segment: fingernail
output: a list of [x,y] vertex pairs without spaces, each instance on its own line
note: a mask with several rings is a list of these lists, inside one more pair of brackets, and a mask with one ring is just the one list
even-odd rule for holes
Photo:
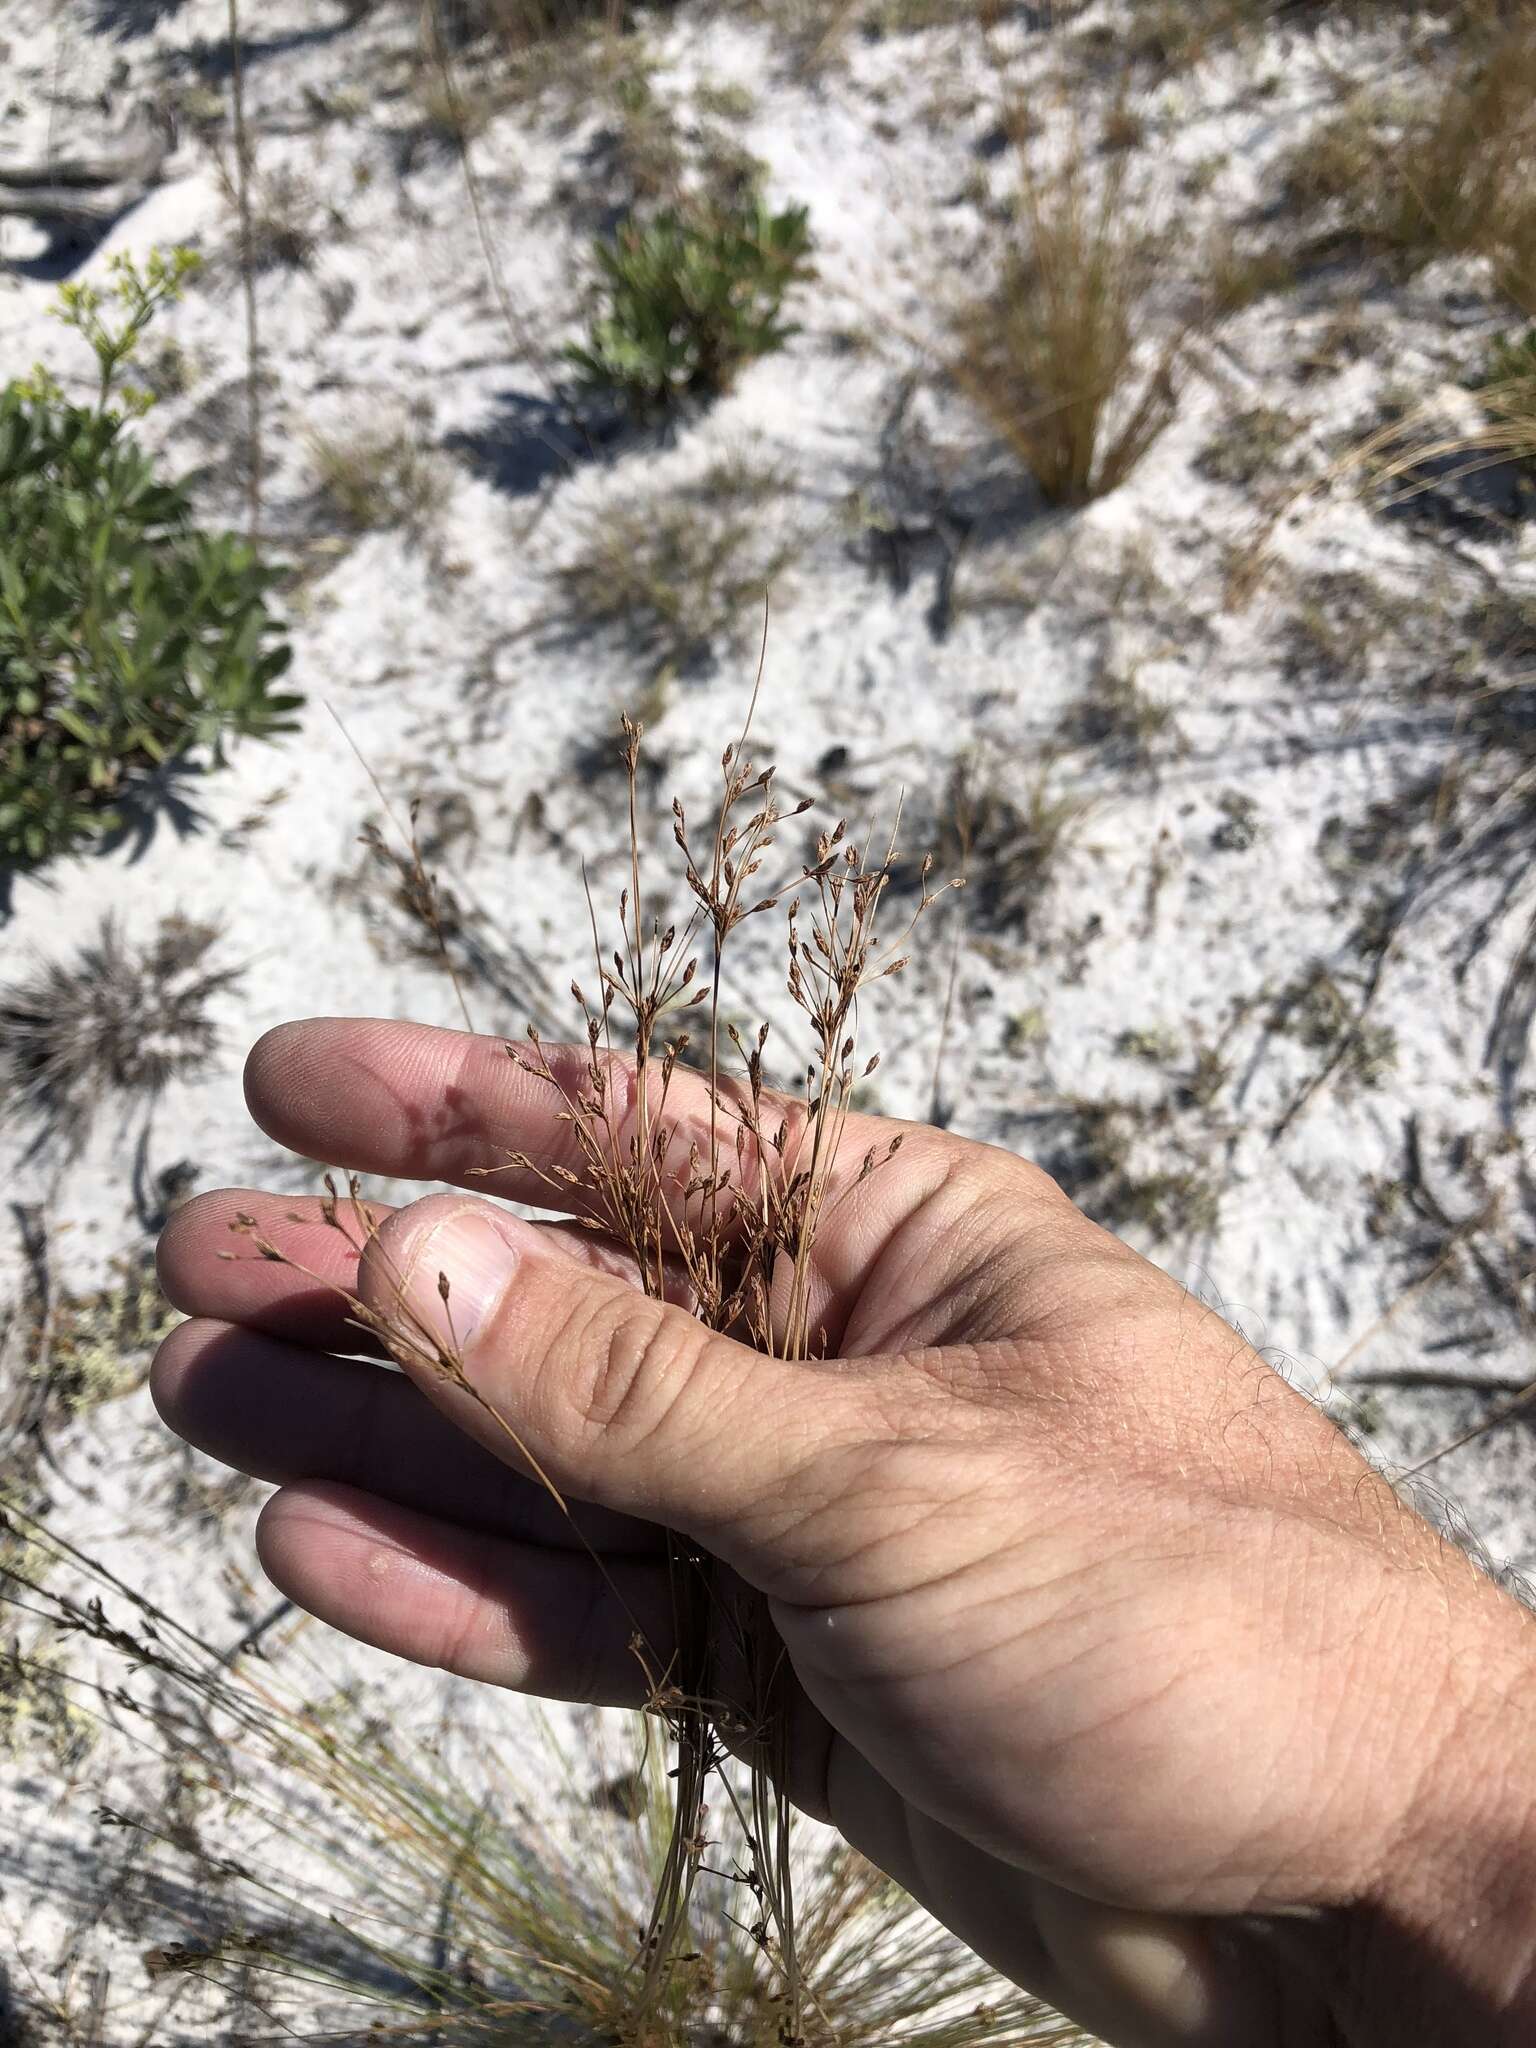
[[410,1255],[405,1294],[410,1311],[446,1345],[462,1353],[476,1331],[494,1312],[510,1284],[518,1258],[505,1233],[479,1208],[464,1208],[429,1229]]

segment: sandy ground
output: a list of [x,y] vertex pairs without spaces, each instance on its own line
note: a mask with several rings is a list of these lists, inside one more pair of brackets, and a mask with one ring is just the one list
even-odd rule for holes
[[[266,525],[299,575],[289,598],[303,728],[281,745],[246,744],[121,847],[14,881],[0,938],[3,979],[88,940],[105,912],[141,938],[172,913],[215,924],[240,986],[218,999],[219,1053],[142,1117],[105,1101],[78,1159],[0,1130],[7,1200],[44,1229],[54,1285],[82,1291],[142,1245],[167,1187],[315,1182],[249,1124],[239,1091],[242,1051],[272,1023],[320,1012],[457,1021],[453,994],[357,845],[360,828],[420,794],[463,916],[463,979],[481,1029],[562,1028],[586,953],[582,862],[600,903],[616,895],[626,852],[622,785],[602,751],[623,707],[646,703],[656,791],[655,872],[664,871],[669,794],[702,811],[750,691],[757,617],[696,672],[659,683],[632,647],[573,616],[558,574],[601,509],[690,484],[726,455],[772,465],[781,480],[766,520],[803,547],[774,593],[755,751],[827,815],[886,815],[903,792],[910,844],[941,829],[956,764],[1013,804],[1070,798],[1081,806],[1055,858],[1008,903],[988,893],[1013,829],[978,854],[971,889],[934,912],[897,996],[871,1007],[866,1042],[884,1055],[873,1102],[1035,1155],[1309,1388],[1329,1393],[1395,1470],[1439,1452],[1527,1381],[1532,1094],[1507,990],[1532,903],[1520,866],[1430,878],[1402,915],[1366,1012],[1376,1058],[1330,1066],[1286,995],[1324,972],[1356,1009],[1369,982],[1368,909],[1402,893],[1415,787],[1459,760],[1478,804],[1491,801],[1438,677],[1495,672],[1489,607],[1536,589],[1536,523],[1464,516],[1443,494],[1386,518],[1338,461],[1398,403],[1424,403],[1468,377],[1510,320],[1474,264],[1442,263],[1392,287],[1341,265],[1208,327],[1188,348],[1175,419],[1126,485],[1076,514],[1048,512],[934,369],[948,311],[996,259],[1009,167],[997,145],[1000,75],[971,32],[945,26],[844,39],[805,77],[783,22],[679,7],[646,34],[679,133],[713,121],[764,162],[769,195],[809,205],[818,277],[797,296],[793,341],[672,436],[575,446],[550,395],[562,343],[576,335],[615,118],[589,80],[561,78],[498,112],[472,145],[499,294],[454,152],[411,141],[410,12],[275,0],[252,26],[246,78],[263,179],[292,177],[312,256],[261,276]],[[219,178],[222,0],[145,7],[13,0],[4,13],[0,161],[121,119],[142,95],[178,90],[189,109],[167,178],[72,273],[95,278],[113,253],[188,242],[207,267],[156,331],[192,367],[141,428],[174,469],[196,468],[209,520],[241,519],[244,334],[232,215]],[[1264,220],[1283,156],[1354,80],[1393,76],[1393,43],[1328,27],[1278,30],[1138,92],[1132,187],[1172,250],[1148,345],[1180,320],[1193,254],[1225,223]],[[169,1444],[140,1391],[71,1421],[54,1414],[24,1484],[58,1527],[217,1644],[233,1644],[271,1605],[247,1547],[255,1488],[230,1498],[215,1468]],[[6,1771],[24,1819],[0,1874],[18,1996],[71,2004],[82,2042],[213,2038],[185,2013],[158,2034],[128,1936],[101,1905],[122,1863],[95,1810],[126,1803],[132,1744],[108,1729],[67,1769],[22,1740]],[[342,534],[319,489],[311,440],[388,422],[431,452],[442,495],[424,530]],[[1503,1567],[1536,1567],[1529,1433],[1516,1421],[1437,1461],[1426,1476]],[[25,222],[0,221],[0,378],[43,360],[67,383],[87,362],[49,314],[60,265]],[[1001,37],[1010,80],[1065,136],[1106,88],[1081,64],[1063,102],[1064,30],[1011,24]],[[771,1020],[789,1072],[797,1040],[772,943],[744,943],[726,994],[733,1015]],[[1082,722],[1113,678],[1170,714],[1142,743],[1111,743]],[[442,1690],[328,1646],[358,1687],[432,1721]],[[0,1235],[0,1305],[28,1284],[20,1230]],[[1241,422],[1262,407],[1280,424],[1251,474]],[[274,1659],[310,1653],[315,1632],[283,1622],[267,1642]],[[1130,1133],[1112,1172],[1088,1156],[1105,1127]],[[1247,602],[1234,599],[1234,566],[1263,562]]]

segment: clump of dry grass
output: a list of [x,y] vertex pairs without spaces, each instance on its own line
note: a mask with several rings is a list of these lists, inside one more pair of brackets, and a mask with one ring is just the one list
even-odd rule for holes
[[1156,239],[1128,192],[1121,159],[1095,176],[1079,152],[1049,178],[1033,170],[1022,150],[1016,236],[1004,251],[995,288],[954,315],[951,371],[958,385],[1020,461],[1051,504],[1080,505],[1115,489],[1130,475],[1173,417],[1186,328],[1159,336],[1153,296],[1158,273]]
[[1085,31],[1081,39],[1086,49],[1110,63],[1145,67],[1160,76],[1185,71],[1201,63],[1223,41],[1254,25],[1261,10],[1254,0],[1207,0],[1201,6],[1190,6],[1186,0],[1132,0],[1124,20]]
[[[923,820],[938,865],[967,879],[967,921],[979,931],[1026,933],[1050,890],[1056,865],[1087,814],[1083,800],[1053,785],[1048,767],[1041,769],[1018,795],[971,754],[953,763],[930,817]],[[922,879],[915,869],[896,878],[904,886]]]
[[504,48],[518,48],[566,33],[602,26],[615,31],[624,26],[628,10],[623,0],[426,0],[426,4],[436,15],[448,45],[461,49],[485,41]]
[[[0,1615],[8,1641],[0,1665],[0,1735],[76,1767],[93,1739],[127,1714],[153,1770],[140,1797],[107,1786],[99,1750],[81,1796],[127,1849],[117,1880],[151,1996],[176,2004],[176,2039],[286,2038],[389,2041],[435,2048],[614,2048],[898,2048],[1089,2048],[1080,2030],[992,1974],[852,1849],[829,1843],[799,1856],[798,1933],[805,1980],[804,2012],[795,2034],[729,1878],[703,1874],[690,1903],[685,1957],[670,1977],[665,2004],[641,2030],[632,2015],[635,1927],[677,1827],[677,1793],[660,1746],[598,1729],[582,1740],[558,1736],[534,1711],[448,1742],[374,1714],[375,1699],[299,1662],[298,1645],[283,1646],[256,1668],[235,1663],[19,1508],[0,1558]],[[751,1853],[732,1805],[710,1815],[711,1865],[747,1868]],[[133,2033],[142,2030],[145,1988],[138,1982]]]
[[451,474],[441,453],[425,445],[408,424],[380,424],[331,433],[314,432],[308,438],[308,450],[323,508],[329,519],[349,533],[360,534],[398,527],[419,539],[427,534],[443,511],[451,491]]
[[[1182,742],[1174,705],[1148,692],[1134,673],[1107,666],[1096,675],[1081,700],[1066,711],[1059,728],[1062,738],[1069,744],[1096,751],[1107,763],[1145,764],[1155,755],[1159,741],[1176,751]],[[1063,832],[1073,822],[1070,811],[1060,817]]]
[[416,48],[410,64],[410,83],[419,118],[407,139],[461,146],[474,139],[504,108],[557,91],[574,111],[612,98],[616,81],[644,65],[630,7],[621,0],[420,0]]
[[1285,173],[1291,200],[1306,210],[1330,209],[1341,228],[1411,269],[1445,253],[1486,257],[1499,288],[1524,307],[1536,308],[1536,17],[1525,7],[1504,11],[1480,10],[1457,43],[1458,59],[1445,77],[1443,53],[1399,105],[1374,97],[1359,97],[1297,148]]
[[213,927],[173,917],[164,920],[149,943],[134,947],[109,915],[72,959],[48,961],[27,977],[0,990],[0,1103],[9,1117],[34,1128],[36,1145],[55,1142],[68,1154],[81,1150],[105,1098],[152,1100],[173,1080],[196,1074],[217,1043],[209,1004],[239,981],[241,970],[208,964],[219,933]]
[[791,482],[780,470],[738,457],[715,460],[694,483],[615,499],[594,509],[581,528],[576,553],[556,572],[569,628],[596,633],[654,670],[684,673],[702,668],[723,654],[744,651],[760,632],[765,596],[783,594],[786,575],[805,547],[805,538],[782,508]]
[[[241,253],[255,270],[306,269],[312,264],[326,229],[337,227],[337,216],[327,208],[309,178],[290,166],[275,166],[255,175],[248,181],[249,221],[248,255]],[[239,183],[236,170],[220,157],[217,168],[224,199],[232,214],[239,210]]]

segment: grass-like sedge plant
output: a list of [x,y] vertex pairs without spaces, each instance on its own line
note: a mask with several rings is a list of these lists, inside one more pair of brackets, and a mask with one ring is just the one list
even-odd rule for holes
[[[0,1523],[0,1613],[11,1685],[37,1693],[39,1731],[68,1737],[81,1799],[125,1846],[111,1881],[139,1968],[114,1973],[110,2006],[61,2038],[110,2044],[153,2039],[164,2048],[211,2040],[381,2041],[444,2048],[587,2048],[658,2041],[670,2048],[782,2048],[784,2005],[727,1875],[748,1853],[732,1808],[711,1819],[712,1849],[691,1904],[687,1947],[646,2027],[634,2021],[635,1920],[667,1862],[678,1821],[677,1790],[660,1746],[610,1716],[581,1731],[558,1728],[533,1707],[457,1723],[381,1710],[376,1680],[359,1680],[301,1634],[256,1660],[231,1660],[57,1529],[19,1509]],[[989,1971],[856,1853],[820,1833],[796,1851],[801,1897],[796,1933],[806,1988],[803,2040],[819,2048],[1090,2048],[1081,2031]]]
[[1129,192],[1123,157],[1102,168],[1091,163],[1081,136],[1071,136],[1064,164],[1044,173],[1031,161],[1025,115],[1011,106],[1004,115],[1020,170],[1015,225],[1000,260],[993,289],[958,308],[953,317],[949,365],[956,384],[1053,505],[1079,506],[1114,490],[1130,475],[1174,416],[1189,321],[1157,337],[1153,295],[1158,276],[1158,240]]
[[[848,1162],[842,1144],[856,1088],[879,1064],[857,1052],[860,1003],[869,989],[903,970],[906,936],[935,899],[929,859],[894,944],[883,938],[881,916],[898,853],[894,828],[873,857],[839,823],[816,837],[808,861],[777,853],[780,832],[810,809],[810,799],[781,807],[772,768],[758,768],[747,752],[750,715],[740,739],[722,753],[720,800],[707,833],[698,836],[675,798],[670,821],[681,879],[672,900],[653,899],[644,868],[639,726],[625,718],[623,752],[628,788],[629,876],[607,941],[589,891],[595,980],[572,984],[584,1051],[554,1055],[534,1029],[506,1054],[556,1096],[578,1166],[511,1153],[481,1169],[489,1187],[510,1168],[545,1185],[556,1205],[627,1250],[646,1295],[677,1300],[679,1270],[693,1315],[766,1355],[805,1360],[826,1350],[811,1287],[817,1232],[830,1208],[896,1155],[901,1137]],[[743,1919],[774,1997],[780,2044],[828,2040],[800,1954],[785,1773],[787,1667],[765,1600],[734,1590],[692,1541],[671,1533],[667,1548],[681,1648],[663,1660],[637,1624],[631,1645],[643,1671],[649,1711],[664,1727],[674,1759],[675,1815],[651,1910],[637,1947],[623,2039],[650,2048],[682,2041],[670,2020],[679,1969],[693,1952],[692,1901],[720,1810],[740,1833]],[[722,1016],[722,964],[746,924],[771,916],[783,920],[786,990],[806,1029],[798,1091],[772,1094],[764,1081],[768,1025],[748,1037]],[[508,1423],[471,1386],[459,1347],[410,1308],[402,1282],[384,1310],[348,1296],[350,1308],[404,1366],[444,1378],[479,1402],[507,1437],[512,1455],[566,1508],[558,1489]],[[378,1258],[377,1221],[359,1185],[327,1183],[325,1221]],[[259,1257],[292,1263],[247,1215],[235,1220]],[[677,1109],[674,1092],[680,1070],[695,1091],[702,1073],[705,1111]],[[437,1284],[450,1334],[455,1303],[447,1274]],[[422,888],[435,887],[413,854]]]

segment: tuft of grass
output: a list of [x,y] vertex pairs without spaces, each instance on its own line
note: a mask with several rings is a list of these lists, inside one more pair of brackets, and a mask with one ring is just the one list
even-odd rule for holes
[[1173,417],[1185,331],[1158,340],[1152,311],[1156,244],[1128,194],[1120,159],[1095,180],[1079,157],[1048,181],[1024,164],[1017,214],[1017,235],[1005,251],[995,288],[958,312],[953,321],[951,372],[960,389],[1018,458],[1049,502],[1078,506],[1116,489],[1134,470]]
[[1368,1089],[1375,1088],[1395,1069],[1398,1053],[1397,1035],[1391,1027],[1370,1022],[1358,1000],[1352,1000],[1336,976],[1319,962],[1280,996],[1276,1012],[1276,1028],[1296,1037],[1304,1047],[1328,1056],[1330,1073],[1345,1083]]
[[1288,449],[1297,436],[1295,418],[1272,407],[1261,405],[1245,408],[1223,423],[1195,460],[1196,471],[1207,479],[1235,487],[1249,487],[1265,476],[1275,476]]
[[1411,271],[1441,254],[1480,256],[1488,260],[1499,288],[1522,307],[1536,311],[1536,187],[1530,172],[1536,148],[1536,18],[1528,7],[1480,10],[1465,34],[1457,39],[1458,62],[1435,65],[1400,105],[1377,96],[1359,96],[1296,149],[1284,174],[1288,196],[1303,211],[1329,210],[1340,228]]
[[967,923],[980,932],[1025,934],[1051,887],[1057,862],[1087,815],[1084,800],[1052,787],[1048,769],[1041,770],[1019,796],[1011,793],[999,778],[987,774],[973,756],[964,756],[952,766],[927,835],[939,866],[967,881]]
[[783,472],[736,457],[715,460],[693,484],[616,499],[592,512],[581,531],[577,551],[557,572],[568,620],[579,629],[593,630],[657,672],[696,672],[725,653],[746,653],[761,633],[765,595],[783,590],[783,579],[804,548],[804,538],[775,509],[791,486]]
[[1090,32],[1090,47],[1097,49],[1106,60],[1150,70],[1158,79],[1193,69],[1206,60],[1221,43],[1254,24],[1255,0],[1204,0],[1204,5],[1192,6],[1185,0],[1131,0],[1124,23],[1117,23],[1111,35],[1102,28]]
[[1298,251],[1285,239],[1255,242],[1241,239],[1228,228],[1217,230],[1205,259],[1202,283],[1212,317],[1219,318],[1236,314],[1264,299],[1290,289],[1296,283],[1299,260]]
[[1132,674],[1108,667],[1098,673],[1086,695],[1065,714],[1059,730],[1066,743],[1100,752],[1107,761],[1143,764],[1153,755],[1157,741],[1168,740],[1178,749],[1183,743],[1174,705],[1149,693]]
[[1165,1164],[1168,1149],[1165,1138],[1157,1144],[1158,1165],[1141,1167],[1139,1141],[1157,1115],[1137,1104],[1108,1099],[1073,1099],[1065,1105],[1066,1131],[1058,1146],[1041,1160],[1050,1173],[1090,1216],[1111,1230],[1138,1228],[1159,1242],[1211,1234],[1220,1222],[1220,1187],[1209,1171],[1194,1163]]
[[406,137],[410,155],[421,145],[443,149],[461,147],[485,132],[505,103],[505,94],[482,80],[464,80],[435,66],[423,65],[412,82],[416,118]]
[[1305,575],[1295,584],[1295,608],[1279,632],[1289,676],[1326,689],[1346,684],[1353,690],[1370,677],[1383,650],[1400,644],[1405,622],[1414,633],[1425,633],[1427,622],[1413,618],[1402,594],[1387,589],[1362,571],[1328,570]]
[[1178,1059],[1181,1048],[1181,1041],[1176,1033],[1165,1027],[1152,1026],[1122,1030],[1116,1037],[1114,1049],[1122,1055],[1153,1065],[1166,1065]]
[[308,448],[322,504],[329,518],[347,532],[361,534],[398,527],[419,538],[428,533],[446,505],[451,489],[451,474],[439,452],[425,446],[407,425],[358,427],[348,432],[310,434]]
[[1021,1011],[1010,1014],[1005,1021],[1002,1036],[1002,1050],[1013,1057],[1020,1057],[1030,1050],[1044,1045],[1049,1037],[1049,1017],[1041,1005],[1033,1005]]
[[[178,1993],[178,2038],[236,2039],[256,2010],[263,2038],[386,2040],[416,2048],[612,2048],[785,2048],[1091,2048],[1081,2030],[991,1972],[855,1851],[834,1841],[801,1852],[797,1921],[806,1995],[795,2033],[731,1871],[751,1868],[744,1775],[709,1816],[710,1852],[690,1900],[685,1950],[659,2009],[637,2027],[632,2011],[636,1930],[678,1824],[678,1789],[660,1745],[641,1730],[559,1734],[537,1707],[502,1704],[490,1725],[456,1732],[396,1724],[361,1687],[338,1688],[282,1644],[253,1671],[223,1656],[18,1505],[15,1545],[0,1557],[0,1746],[75,1764],[130,1711],[155,1783],[101,1811],[102,1784],[81,1784],[76,1795],[126,1844],[119,1890],[150,1985]],[[175,1824],[175,1787],[196,1794],[196,1826]]]
[[[336,227],[337,218],[324,204],[307,176],[289,166],[277,166],[249,180],[250,224],[249,259],[255,270],[306,269],[313,263],[326,227]],[[220,179],[226,202],[233,211],[238,205],[238,188],[234,172],[221,162]]]
[[145,1379],[153,1350],[181,1319],[159,1289],[153,1253],[142,1252],[114,1259],[110,1276],[99,1286],[81,1291],[67,1290],[33,1304],[34,1312],[22,1322],[23,1377],[43,1387],[50,1404],[71,1417],[133,1391]]
[[72,959],[52,961],[0,991],[0,1104],[7,1116],[34,1130],[34,1145],[56,1143],[72,1155],[82,1148],[104,1099],[153,1100],[172,1080],[196,1075],[217,1043],[209,1005],[239,982],[242,970],[209,964],[219,934],[214,927],[173,917],[164,920],[147,945],[132,946],[109,915]]

